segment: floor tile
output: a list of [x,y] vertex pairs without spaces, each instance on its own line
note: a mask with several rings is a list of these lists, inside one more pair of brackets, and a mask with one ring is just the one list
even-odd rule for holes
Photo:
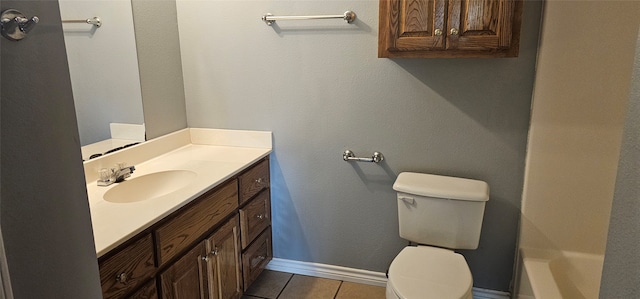
[[340,287],[341,281],[298,275],[294,275],[289,282],[278,299],[333,299]]
[[264,270],[256,280],[251,286],[244,294],[265,298],[272,299],[276,299],[277,297],[287,284],[291,278],[293,274],[289,273],[281,272],[276,271]]
[[348,282],[343,282],[341,286],[335,299],[385,299],[385,288],[383,287],[360,284]]

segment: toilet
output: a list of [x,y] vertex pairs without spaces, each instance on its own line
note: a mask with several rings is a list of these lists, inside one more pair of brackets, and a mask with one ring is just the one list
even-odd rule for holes
[[386,290],[386,299],[472,299],[473,279],[469,268],[463,256],[453,251],[455,249],[477,249],[479,241],[485,205],[489,198],[489,185],[485,182],[476,180],[419,173],[403,172],[396,179],[393,188],[397,193],[399,224],[399,232],[401,237],[419,245],[405,247],[393,260],[389,269]]

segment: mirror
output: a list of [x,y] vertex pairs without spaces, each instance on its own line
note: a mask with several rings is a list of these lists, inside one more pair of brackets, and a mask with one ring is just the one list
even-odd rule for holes
[[[87,160],[91,155],[103,153],[116,148],[145,140],[145,134],[140,81],[131,3],[129,0],[59,0],[64,35],[81,144],[83,148],[83,159]],[[102,23],[100,27],[87,23],[86,20],[99,17]]]

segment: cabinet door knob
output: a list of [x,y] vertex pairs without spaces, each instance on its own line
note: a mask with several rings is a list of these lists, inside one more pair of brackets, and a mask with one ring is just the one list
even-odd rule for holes
[[263,179],[261,178],[257,178],[255,181],[256,183],[261,184],[263,181]]
[[117,281],[123,284],[127,284],[129,277],[127,274],[127,273],[124,272],[119,274],[116,277],[116,281]]
[[256,214],[256,218],[260,220],[264,219],[266,217],[262,214],[258,214],[257,216]]
[[219,251],[217,247],[213,249],[210,253],[211,255],[216,256],[218,255]]
[[438,28],[437,30],[436,28],[434,32],[435,36],[441,36],[443,33],[442,29]]
[[209,260],[209,258],[206,254],[205,256],[201,256],[201,259],[206,262],[210,261]]
[[450,30],[450,34],[453,35],[458,35],[459,30],[457,28],[453,28]]

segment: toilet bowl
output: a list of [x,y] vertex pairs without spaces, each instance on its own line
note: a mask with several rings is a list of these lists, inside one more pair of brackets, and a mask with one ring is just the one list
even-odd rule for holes
[[473,282],[471,273],[463,256],[450,250],[427,246],[408,246],[401,251],[392,262],[389,271],[389,278],[387,282],[386,293],[386,299],[472,299],[472,290]]
[[474,249],[478,247],[485,205],[489,198],[489,188],[486,182],[475,180],[426,174],[404,172],[398,176],[393,186],[397,193],[399,228],[400,236],[414,243],[427,245],[405,247],[394,259],[389,267],[386,295],[386,299],[472,299],[473,278],[464,256],[453,251],[453,249]]

